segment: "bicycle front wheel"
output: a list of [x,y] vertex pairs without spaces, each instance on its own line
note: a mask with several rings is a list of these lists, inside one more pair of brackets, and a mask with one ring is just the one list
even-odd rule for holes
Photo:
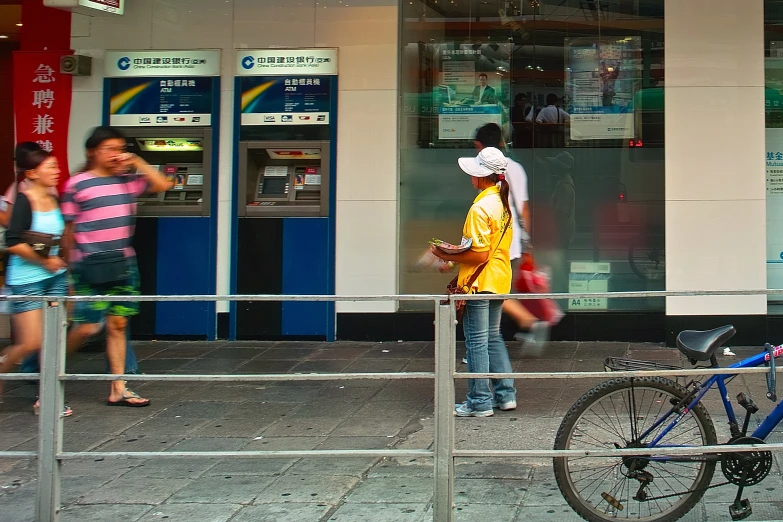
[[[689,458],[643,457],[592,457],[578,456],[553,458],[556,481],[565,499],[578,514],[590,522],[616,521],[624,519],[649,522],[672,522],[682,517],[698,502],[711,482],[717,462],[698,456]],[[667,414],[688,392],[674,381],[662,378],[626,378],[608,381],[596,386],[578,400],[565,416],[555,439],[555,449],[602,450],[617,448],[646,448],[676,419],[677,412],[645,436],[658,419]],[[659,447],[672,446],[700,446],[717,444],[716,432],[706,408],[701,403],[686,413],[678,423],[655,444]]]

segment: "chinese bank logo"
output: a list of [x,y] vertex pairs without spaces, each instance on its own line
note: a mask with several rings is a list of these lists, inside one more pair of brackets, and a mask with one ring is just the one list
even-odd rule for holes
[[248,70],[252,69],[255,63],[255,61],[254,57],[250,56],[245,56],[247,57],[243,58],[241,63],[243,68],[247,70]]
[[118,60],[117,64],[119,69],[123,71],[127,71],[130,67],[131,63],[131,60],[127,57],[123,57]]

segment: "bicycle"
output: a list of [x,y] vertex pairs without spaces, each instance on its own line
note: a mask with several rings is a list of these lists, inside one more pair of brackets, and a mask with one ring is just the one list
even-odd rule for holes
[[[743,520],[752,514],[751,502],[741,498],[745,487],[758,484],[767,477],[773,466],[772,453],[767,451],[735,452],[728,449],[725,453],[680,456],[662,455],[615,457],[568,456],[553,458],[556,483],[568,503],[585,521],[596,522],[623,519],[651,522],[673,522],[688,513],[709,489],[732,484],[739,488],[729,509],[732,520]],[[731,435],[725,444],[762,444],[783,418],[783,403],[778,404],[751,434],[747,434],[751,415],[758,411],[758,406],[744,393],[738,393],[737,401],[746,411],[743,425],[738,424],[726,385],[738,374],[711,375],[702,383],[695,379],[685,384],[661,377],[616,378],[597,385],[577,400],[563,419],[555,439],[554,449],[603,450],[610,448],[652,448],[695,447],[718,444],[716,430],[702,399],[713,387],[719,390],[728,420]],[[736,333],[733,326],[707,331],[686,331],[679,334],[676,345],[695,368],[719,368],[715,352]],[[783,346],[774,347],[767,344],[764,351],[730,366],[737,369],[767,365],[767,398],[776,403],[775,359],[783,353]],[[652,362],[610,357],[605,360],[606,371],[683,369],[679,367]],[[726,481],[712,486],[713,475],[718,462]],[[699,366],[708,360],[711,366]]]

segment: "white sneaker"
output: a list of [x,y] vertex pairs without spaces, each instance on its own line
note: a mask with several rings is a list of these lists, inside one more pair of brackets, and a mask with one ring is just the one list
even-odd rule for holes
[[517,409],[517,404],[516,400],[512,400],[500,403],[493,399],[492,403],[492,407],[500,409],[502,411],[511,411]]
[[494,415],[494,411],[492,409],[486,410],[474,410],[468,406],[467,402],[455,405],[455,415],[459,417],[489,417]]
[[468,364],[466,363],[468,362],[466,357],[463,357],[462,359],[462,363],[464,364]]

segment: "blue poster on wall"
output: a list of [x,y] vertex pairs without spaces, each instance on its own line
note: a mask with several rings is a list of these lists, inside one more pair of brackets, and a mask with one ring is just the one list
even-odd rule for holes
[[110,124],[120,126],[170,126],[174,125],[203,126],[210,126],[213,107],[212,77],[178,77],[174,78],[152,77],[127,77],[109,79],[110,99]]
[[330,123],[330,79],[322,76],[309,76],[293,75],[291,76],[255,76],[242,78],[241,113],[241,125],[322,125]]

